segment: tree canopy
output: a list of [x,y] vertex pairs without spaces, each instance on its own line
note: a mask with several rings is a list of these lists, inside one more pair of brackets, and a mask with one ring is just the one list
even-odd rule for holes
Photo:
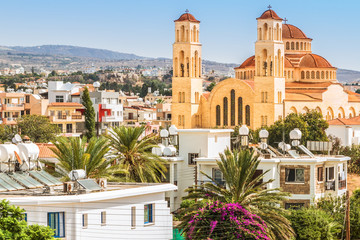
[[18,127],[21,132],[21,135],[25,135],[29,137],[31,141],[40,143],[43,142],[47,143],[55,139],[57,134],[61,132],[60,131],[57,125],[51,123],[48,117],[44,116],[36,115],[24,115],[17,121]]
[[45,226],[39,225],[28,225],[25,219],[25,210],[13,205],[10,205],[6,199],[3,199],[0,203],[0,239],[25,240],[48,240],[53,239],[54,231],[50,228]]
[[279,142],[283,141],[283,135],[284,133],[285,142],[290,142],[289,135],[290,131],[296,128],[300,129],[302,133],[302,137],[301,141],[303,145],[307,141],[327,141],[328,139],[325,131],[328,127],[328,123],[324,120],[321,114],[315,110],[312,110],[307,113],[301,114],[292,113],[286,116],[284,120],[278,120],[272,125],[267,128],[269,132],[269,144],[273,145]]
[[88,89],[86,86],[82,96],[82,104],[84,105],[85,109],[85,120],[86,136],[89,140],[90,139],[96,135],[95,124],[95,112],[92,101],[91,101]]

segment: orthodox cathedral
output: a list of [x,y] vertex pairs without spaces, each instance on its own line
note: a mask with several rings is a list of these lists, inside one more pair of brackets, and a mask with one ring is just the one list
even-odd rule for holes
[[172,112],[172,123],[179,128],[196,128],[233,127],[244,124],[253,129],[269,125],[290,113],[304,113],[313,109],[319,111],[327,120],[352,117],[359,115],[360,107],[360,95],[346,90],[336,79],[336,69],[323,57],[313,53],[311,46],[312,40],[301,30],[293,25],[287,24],[270,8],[257,18],[257,40],[255,44],[255,55],[248,58],[240,66],[235,68],[235,78],[229,78],[218,83],[211,92],[203,92],[201,69],[201,44],[199,40],[199,32],[200,22],[191,13],[185,13],[175,20],[175,41],[173,45],[173,76],[172,89],[173,93]]

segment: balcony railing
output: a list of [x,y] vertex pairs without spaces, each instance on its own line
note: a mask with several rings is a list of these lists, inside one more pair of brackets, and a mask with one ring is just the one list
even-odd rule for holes
[[202,185],[206,183],[211,183],[221,186],[225,186],[225,181],[223,180],[217,180],[216,182],[209,180],[198,180],[197,183],[197,185]]
[[346,180],[340,180],[339,183],[339,190],[346,189]]
[[335,191],[335,181],[329,181],[325,182],[325,190],[331,190]]

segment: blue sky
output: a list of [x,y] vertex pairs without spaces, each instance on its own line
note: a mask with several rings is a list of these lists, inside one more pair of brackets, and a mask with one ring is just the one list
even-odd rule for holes
[[354,0],[304,0],[298,1],[268,0],[174,0],[25,0],[0,0],[2,8],[0,19],[1,24],[0,45],[15,46],[31,46],[47,44],[62,44],[106,49],[150,57],[171,57],[174,38],[174,21],[187,9],[201,22],[200,31],[200,40],[203,45],[203,59],[229,63],[240,63],[248,57],[253,54],[256,37],[256,20],[270,4],[280,17],[289,19],[289,23],[301,28],[307,36],[313,38],[312,51],[323,56],[334,66],[347,69],[360,70],[360,30],[358,16],[360,1]]

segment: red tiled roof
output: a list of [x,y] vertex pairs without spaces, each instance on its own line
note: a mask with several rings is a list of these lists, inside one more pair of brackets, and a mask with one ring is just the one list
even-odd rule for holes
[[80,96],[80,92],[75,92],[77,93],[70,94],[73,96]]
[[81,107],[82,109],[83,105],[82,104],[73,102],[53,102],[55,103],[50,103],[49,106],[56,107]]
[[333,66],[324,58],[320,56],[315,54],[310,53],[305,55],[301,58],[300,65],[298,66],[302,67],[309,68],[333,68]]
[[309,39],[303,32],[302,30],[301,30],[297,27],[293,25],[289,24],[283,24],[282,31],[282,36],[283,38],[302,39]]
[[192,14],[188,13],[186,13],[182,14],[177,20],[173,21],[175,22],[187,21],[199,23],[201,22],[197,20]]
[[347,118],[349,119],[343,118],[339,118],[331,120],[328,121],[329,125],[360,125],[360,116],[355,116],[357,117]]
[[284,20],[278,16],[273,10],[270,9],[266,11],[258,18],[256,19],[269,19],[280,20]]
[[47,143],[37,143],[35,144],[39,147],[40,153],[39,151],[39,156],[40,160],[42,158],[55,158],[56,156],[51,149],[53,146],[54,148],[54,144],[50,143],[51,144]]
[[211,92],[205,92],[201,94],[203,95],[205,99],[208,99],[210,95]]

